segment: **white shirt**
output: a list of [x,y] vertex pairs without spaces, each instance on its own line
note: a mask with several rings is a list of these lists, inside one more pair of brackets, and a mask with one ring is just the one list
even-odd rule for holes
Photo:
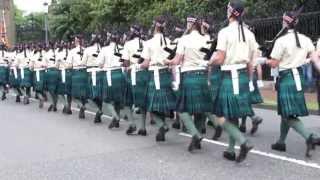
[[104,68],[114,68],[121,67],[120,57],[114,55],[114,52],[116,45],[113,41],[109,46],[103,47],[98,57],[98,61],[99,65],[103,67]]
[[74,48],[69,51],[69,56],[68,54],[67,62],[71,64],[73,68],[74,67],[84,67],[86,66],[86,62],[82,60],[82,56],[78,53],[80,53],[80,46],[78,46]]
[[92,45],[94,46],[87,47],[84,51],[83,61],[87,62],[86,63],[86,66],[90,67],[94,67],[99,65],[97,59],[98,54],[99,56],[100,46],[97,44]]
[[44,53],[44,60],[47,62],[48,68],[57,68],[58,66],[58,61],[56,57],[57,52],[56,49],[54,53],[54,50],[50,49],[50,50]]
[[34,53],[33,54],[30,58],[31,58],[31,60],[33,67],[35,70],[40,69],[42,69],[46,67],[47,65],[47,63],[44,57],[45,53],[45,51],[42,51],[42,53],[38,52]]
[[181,70],[184,71],[197,70],[201,69],[205,69],[206,68],[200,66],[202,63],[203,65],[205,53],[201,52],[200,49],[204,47],[205,48],[209,48],[207,43],[208,39],[204,36],[202,36],[199,32],[194,30],[189,34],[182,37],[178,45],[177,52],[177,54],[185,56],[184,57],[184,59],[181,65]]
[[[138,58],[134,58],[133,56],[134,54],[141,55],[142,52],[138,52],[138,51],[140,47],[139,42],[139,38],[135,38],[125,43],[124,48],[122,54],[122,59],[130,61],[131,64],[137,64],[139,60]],[[140,43],[142,43],[142,49],[145,46],[145,42],[142,40],[140,40]]]

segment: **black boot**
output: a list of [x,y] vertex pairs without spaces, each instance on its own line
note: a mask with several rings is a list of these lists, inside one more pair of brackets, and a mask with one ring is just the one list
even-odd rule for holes
[[120,126],[119,120],[118,120],[114,118],[109,125],[109,127],[107,128],[111,129],[115,128],[119,128]]
[[224,151],[223,153],[223,157],[228,160],[231,161],[235,161],[236,160],[236,156],[235,152]]
[[222,133],[223,130],[221,126],[216,126],[215,130],[215,134],[214,135],[212,138],[213,140],[217,140],[221,137]]
[[181,126],[180,122],[177,118],[173,124],[172,123],[172,128],[176,129],[180,129],[181,127]]
[[95,116],[94,123],[101,123],[102,122],[101,118],[103,114],[101,111],[98,111]]
[[237,158],[236,157],[236,162],[239,163],[243,162],[246,158],[248,153],[253,149],[253,146],[250,146],[246,143],[245,143],[241,145],[240,148],[240,152]]
[[197,136],[193,136],[190,144],[189,145],[188,150],[189,152],[193,152],[193,150],[197,149],[201,149],[201,144],[202,138],[200,138]]
[[306,157],[310,158],[311,156],[310,151],[315,149],[315,147],[317,142],[314,138],[312,133],[306,141]]
[[241,125],[239,128],[240,132],[245,133],[246,133],[246,125]]
[[51,104],[48,109],[48,113],[49,112],[53,111],[53,107],[54,108],[52,104]]
[[19,95],[17,95],[16,98],[16,103],[20,103],[21,101],[21,99]]
[[127,135],[132,135],[135,131],[136,133],[137,128],[135,126],[133,127],[134,126],[129,126],[129,127],[126,132]]
[[3,102],[6,98],[6,93],[4,91],[1,98],[1,99]]
[[138,131],[138,135],[143,136],[147,136],[147,131],[145,129],[141,129]]
[[257,118],[253,119],[251,132],[250,131],[251,135],[252,135],[256,133],[259,127],[259,126],[263,121],[264,120],[260,117],[255,117]]
[[79,119],[85,119],[85,108],[83,105],[80,109],[79,114]]
[[57,112],[57,109],[56,105],[54,105],[53,110],[53,112]]
[[286,144],[282,143],[284,144],[280,143],[277,142],[277,143],[271,145],[271,149],[281,152],[286,152]]
[[159,142],[161,141],[165,141],[165,135],[168,131],[168,129],[166,129],[163,127],[161,127],[158,132],[156,136],[156,141]]

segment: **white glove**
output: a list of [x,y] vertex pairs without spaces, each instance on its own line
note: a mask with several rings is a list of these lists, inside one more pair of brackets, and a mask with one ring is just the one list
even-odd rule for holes
[[261,65],[266,64],[267,58],[265,57],[259,57],[257,58],[256,59],[256,64],[259,65],[260,64]]
[[178,84],[175,80],[173,83],[172,81],[172,88],[174,91],[178,91],[179,89],[179,82]]
[[257,82],[257,86],[260,88],[264,87],[264,84],[262,80],[258,80]]
[[254,86],[253,81],[250,81],[249,84],[249,88],[250,92],[253,92],[255,90]]

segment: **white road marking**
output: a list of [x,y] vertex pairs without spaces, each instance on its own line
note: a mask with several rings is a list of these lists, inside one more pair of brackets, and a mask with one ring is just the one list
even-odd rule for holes
[[[320,169],[320,165],[316,163],[313,163],[307,162],[303,160],[299,160],[297,159],[284,156],[282,156],[270,153],[257,150],[251,150],[250,153],[266,157],[292,163],[307,167],[318,169]],[[203,141],[209,143],[226,147],[228,147],[228,144],[221,142],[208,139],[203,139]],[[183,133],[179,133],[180,136],[188,137],[190,138],[193,137],[189,134]],[[90,111],[86,110],[85,112],[88,114],[94,115],[97,113]],[[71,109],[79,112],[80,110],[79,108],[73,107]],[[113,117],[106,115],[101,116],[110,119]],[[33,98],[29,98],[33,101],[37,101],[37,100]],[[240,149],[239,145],[234,148],[239,149]],[[12,96],[16,96],[14,95],[10,94]]]
[[[287,157],[274,154],[257,150],[253,150],[249,153],[255,154],[266,157],[279,160],[288,162],[304,166],[313,168],[320,169],[320,165],[316,163],[310,163],[305,161],[292,158]],[[228,147],[228,144],[221,142],[216,141],[208,139],[203,139],[203,141],[209,143],[226,147]],[[179,135],[191,138],[192,136],[188,134],[184,133],[179,133]],[[238,146],[236,146],[236,149],[240,149],[240,147]]]

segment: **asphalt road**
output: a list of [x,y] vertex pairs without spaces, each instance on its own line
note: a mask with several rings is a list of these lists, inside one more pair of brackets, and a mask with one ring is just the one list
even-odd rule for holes
[[[320,179],[320,147],[314,152],[311,160],[304,157],[305,149],[305,141],[292,130],[289,134],[286,153],[280,153],[270,150],[270,144],[277,139],[279,132],[279,118],[275,111],[257,109],[256,113],[264,118],[264,123],[255,137],[247,136],[255,146],[256,153],[250,153],[248,158],[242,165],[227,161],[222,158],[222,153],[225,148],[222,144],[215,144],[216,142],[207,141],[203,143],[203,149],[192,154],[186,151],[190,139],[176,130],[172,130],[168,133],[166,143],[155,143],[156,127],[148,126],[148,137],[132,136],[128,137],[125,133],[129,123],[122,121],[120,130],[108,130],[109,118],[104,118],[102,124],[98,125],[93,124],[93,115],[87,114],[86,120],[79,120],[76,113],[71,116],[62,115],[61,112],[55,113],[48,113],[45,109],[39,110],[36,101],[27,106],[14,103],[14,98],[10,97],[6,102],[0,102],[0,180],[49,179],[55,180],[64,179],[104,179],[123,180],[121,179],[140,180],[159,179],[194,180],[235,179],[239,180],[276,179],[296,180],[307,179]],[[303,119],[307,128],[320,134],[320,116],[310,116]],[[220,142],[228,142],[225,133]],[[214,133],[209,128],[208,139]]]

